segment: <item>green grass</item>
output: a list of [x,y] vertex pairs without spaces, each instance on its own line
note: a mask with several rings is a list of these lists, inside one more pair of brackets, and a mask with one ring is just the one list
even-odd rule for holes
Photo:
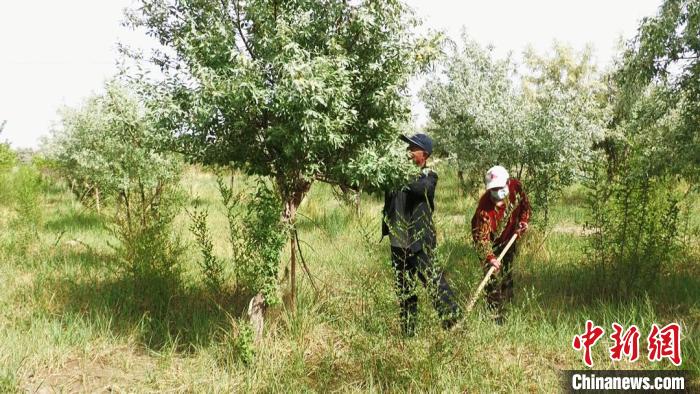
[[[182,283],[160,284],[170,293],[160,309],[149,305],[131,280],[121,273],[111,245],[116,242],[105,226],[104,218],[83,209],[63,186],[45,185],[40,198],[41,226],[33,239],[9,226],[17,221],[15,210],[7,198],[0,199],[0,226],[6,230],[0,238],[0,391],[34,391],[45,387],[60,391],[209,392],[251,391],[262,392],[315,391],[550,392],[559,390],[559,370],[583,368],[581,355],[571,349],[572,336],[581,333],[587,318],[604,327],[608,336],[612,322],[639,325],[645,338],[651,323],[679,322],[683,323],[683,367],[700,376],[700,305],[700,264],[698,247],[689,247],[687,257],[665,270],[654,286],[623,293],[614,291],[617,281],[614,270],[592,267],[587,258],[582,226],[587,218],[576,188],[568,189],[561,203],[552,208],[550,230],[533,229],[523,241],[515,267],[516,297],[504,326],[495,325],[481,305],[453,332],[443,331],[423,289],[419,293],[421,310],[418,336],[407,340],[401,336],[387,240],[379,243],[381,198],[363,195],[359,213],[334,199],[330,186],[315,184],[300,210],[299,225],[302,252],[320,292],[316,293],[300,268],[297,314],[292,314],[282,306],[269,311],[263,340],[255,346],[255,360],[247,366],[239,361],[237,334],[250,295],[236,288],[234,280],[229,279],[221,294],[210,294],[202,280],[196,247],[191,244],[184,259]],[[460,301],[464,305],[482,275],[469,238],[469,223],[476,201],[460,194],[455,173],[441,168],[436,203],[441,262]],[[190,195],[190,204],[209,209],[215,254],[229,258],[228,229],[213,175],[191,167],[183,177],[183,187]],[[593,348],[596,369],[668,369],[670,362],[612,363],[607,356],[608,337]],[[193,242],[185,212],[175,222],[185,241]],[[245,177],[236,175],[235,183],[240,189]],[[692,212],[694,224],[700,216],[696,206]],[[639,342],[643,360],[646,342]],[[285,250],[282,263],[287,264],[289,252]]]

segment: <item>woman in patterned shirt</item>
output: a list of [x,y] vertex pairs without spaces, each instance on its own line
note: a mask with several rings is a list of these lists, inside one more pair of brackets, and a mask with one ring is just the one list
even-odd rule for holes
[[495,166],[488,170],[485,176],[486,191],[481,197],[471,223],[472,227],[472,236],[484,271],[488,270],[490,266],[494,266],[496,271],[487,285],[487,306],[496,313],[496,321],[501,324],[503,320],[502,311],[504,304],[513,297],[513,283],[511,269],[512,262],[516,251],[517,242],[513,244],[500,263],[496,257],[514,234],[521,235],[528,227],[531,209],[528,199],[519,180],[510,178],[506,169],[501,166]]

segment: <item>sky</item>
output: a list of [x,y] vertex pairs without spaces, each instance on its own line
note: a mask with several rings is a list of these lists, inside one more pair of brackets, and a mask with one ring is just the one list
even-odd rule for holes
[[[116,73],[117,41],[144,48],[151,46],[148,39],[121,26],[124,8],[133,6],[134,0],[33,0],[0,1],[0,121],[8,120],[0,139],[9,141],[14,148],[37,148],[41,137],[47,135],[59,118],[56,111],[64,105],[75,106],[92,93],[100,91],[104,81]],[[590,43],[595,48],[596,62],[602,67],[608,65],[615,54],[616,43],[622,38],[633,38],[641,18],[656,14],[662,0],[504,0],[500,1],[466,0],[407,0],[427,28],[444,31],[451,37],[457,40],[463,27],[471,37],[483,45],[492,44],[498,57],[512,52],[516,59],[529,44],[540,52],[547,51],[555,40],[571,44],[577,50]],[[425,107],[414,97],[413,104],[414,118],[418,127],[426,122]],[[418,92],[423,80],[418,79],[411,84],[412,92]]]

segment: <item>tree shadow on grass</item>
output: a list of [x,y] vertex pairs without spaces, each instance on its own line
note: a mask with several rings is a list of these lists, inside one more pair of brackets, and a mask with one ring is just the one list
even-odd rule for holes
[[519,272],[516,278],[516,303],[521,306],[523,311],[532,310],[528,305],[527,294],[522,294],[530,289],[536,294],[535,314],[556,325],[560,319],[581,324],[590,319],[597,324],[607,325],[616,322],[626,327],[630,324],[638,325],[645,335],[651,323],[662,325],[673,322],[682,323],[684,369],[689,369],[697,384],[700,384],[700,356],[697,338],[700,331],[700,279],[694,269],[664,268],[652,275],[644,270],[632,270],[637,276],[625,272],[625,267],[614,266],[602,267],[592,265],[570,264],[540,267]]
[[104,269],[113,271],[116,267],[114,257],[111,253],[99,250],[95,250],[88,245],[75,240],[68,240],[55,248],[52,252],[52,256],[45,262],[38,262],[42,264],[54,265],[58,267],[62,265],[79,267],[86,270],[102,270]]
[[689,313],[691,309],[700,305],[700,278],[690,273],[677,270],[662,269],[654,275],[643,271],[635,271],[638,275],[632,275],[622,267],[602,267],[593,265],[567,264],[569,265],[541,266],[539,270],[523,270],[516,279],[523,288],[534,288],[543,302],[553,309],[562,310],[603,305],[622,306],[648,299],[658,312],[670,316],[677,316]]
[[74,212],[73,214],[61,215],[59,217],[46,221],[45,226],[46,230],[57,232],[64,231],[87,230],[102,229],[104,226],[104,220],[97,214],[90,212]]
[[249,301],[253,294],[247,291],[230,288],[224,289],[217,295],[200,286],[183,286],[177,279],[164,277],[151,277],[147,279],[135,279],[132,275],[115,275],[98,280],[86,278],[62,277],[45,280],[41,283],[43,294],[52,294],[53,300],[51,313],[60,316],[79,316],[96,324],[107,321],[107,329],[117,336],[131,336],[135,334],[145,347],[155,350],[170,348],[180,351],[189,352],[208,345],[230,330],[231,320],[244,315]]

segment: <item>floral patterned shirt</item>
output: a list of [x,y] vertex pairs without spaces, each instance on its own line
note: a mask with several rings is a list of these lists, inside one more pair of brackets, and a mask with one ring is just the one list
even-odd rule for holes
[[494,246],[508,241],[518,228],[520,222],[528,223],[531,212],[531,207],[528,199],[519,180],[510,178],[507,183],[509,193],[503,204],[498,205],[493,202],[488,191],[481,196],[475,213],[472,219],[472,237],[480,259],[485,262],[496,257],[493,250]]

